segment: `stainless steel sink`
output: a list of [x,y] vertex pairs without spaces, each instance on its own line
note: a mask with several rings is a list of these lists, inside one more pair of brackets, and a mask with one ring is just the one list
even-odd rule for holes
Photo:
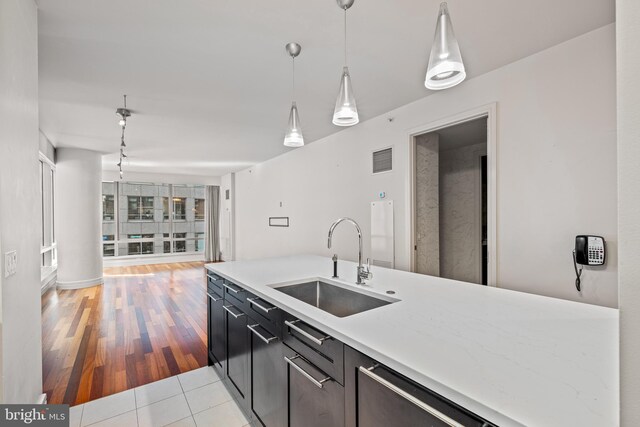
[[329,283],[319,280],[312,280],[299,283],[284,285],[274,286],[275,289],[301,301],[334,315],[338,317],[345,317],[373,309],[390,304],[399,300],[391,298],[385,299],[354,291]]

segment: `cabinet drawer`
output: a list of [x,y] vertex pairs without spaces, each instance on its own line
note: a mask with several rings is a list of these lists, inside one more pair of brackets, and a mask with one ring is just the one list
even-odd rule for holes
[[345,392],[344,387],[316,366],[311,363],[299,354],[285,347],[285,360],[288,371],[288,389],[289,427],[343,427],[345,422]]
[[227,280],[225,280],[223,285],[224,289],[224,298],[229,301],[243,311],[246,307],[247,299],[247,291],[231,282]]
[[250,316],[257,319],[263,319],[269,322],[276,323],[280,322],[282,311],[276,306],[250,293],[247,293],[247,301],[249,313]]
[[213,299],[215,303],[218,299],[223,299],[223,295],[224,295],[223,291],[216,287],[208,283],[207,289],[207,293],[208,297]]
[[285,344],[335,379],[338,383],[343,384],[344,374],[344,344],[319,330],[292,316],[286,315],[285,317],[283,334]]
[[208,289],[212,289],[220,296],[224,296],[224,286],[223,288],[224,281],[221,277],[213,273],[209,272],[207,275],[207,285]]
[[357,427],[385,427],[389,425],[449,427],[490,427],[494,425],[480,417],[434,392],[415,383],[409,379],[382,365],[367,356],[347,347],[345,350],[347,403],[347,425]]

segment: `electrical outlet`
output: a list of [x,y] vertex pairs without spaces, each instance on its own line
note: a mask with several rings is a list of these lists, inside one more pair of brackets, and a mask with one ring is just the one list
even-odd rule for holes
[[15,274],[17,270],[17,252],[16,250],[5,253],[5,261],[4,276],[5,278]]

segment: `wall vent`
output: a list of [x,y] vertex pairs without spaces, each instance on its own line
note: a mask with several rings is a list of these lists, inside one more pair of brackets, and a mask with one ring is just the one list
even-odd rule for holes
[[392,147],[380,150],[374,152],[372,157],[373,161],[373,172],[374,174],[383,172],[392,171]]

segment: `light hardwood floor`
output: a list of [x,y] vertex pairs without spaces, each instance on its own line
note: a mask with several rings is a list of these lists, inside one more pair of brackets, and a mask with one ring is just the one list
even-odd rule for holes
[[77,290],[49,291],[42,296],[43,389],[47,394],[49,403],[79,404],[198,368],[207,365],[207,309],[205,275],[203,263],[179,263],[142,266],[105,268],[105,285]]

